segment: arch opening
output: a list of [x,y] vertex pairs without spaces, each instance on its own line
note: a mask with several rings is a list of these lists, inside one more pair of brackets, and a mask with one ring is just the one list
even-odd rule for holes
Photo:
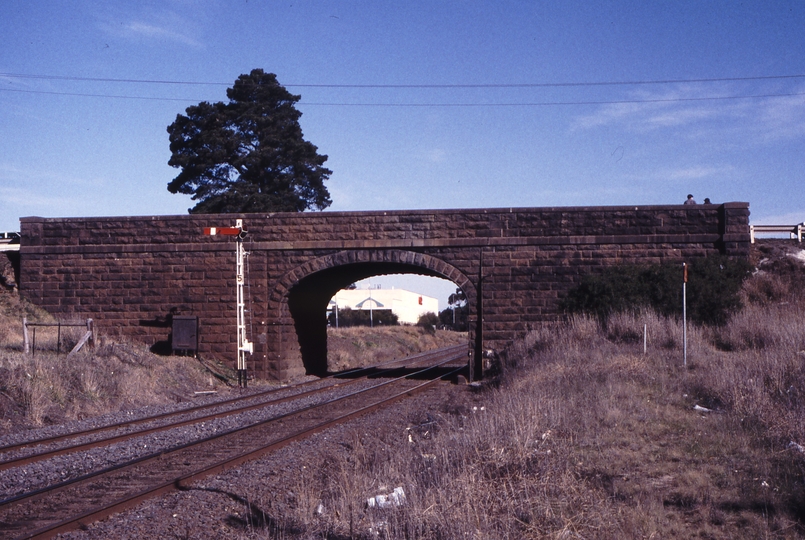
[[[415,274],[448,280],[457,288],[467,289],[473,287],[468,280],[455,280],[432,268],[408,263],[371,261],[350,263],[327,267],[309,274],[300,279],[290,287],[287,296],[287,305],[297,336],[301,358],[305,373],[320,376],[326,375],[328,371],[328,335],[327,310],[330,300],[336,293],[352,284],[368,278],[393,274]],[[464,290],[468,297],[471,291]]]
[[424,314],[433,313],[438,317],[448,303],[451,296],[456,297],[457,284],[444,278],[408,273],[410,274],[388,274],[376,275],[357,282],[344,289],[339,290],[331,299],[328,306],[327,319],[330,329],[340,329],[350,327],[373,327],[387,325],[412,326],[417,325]]

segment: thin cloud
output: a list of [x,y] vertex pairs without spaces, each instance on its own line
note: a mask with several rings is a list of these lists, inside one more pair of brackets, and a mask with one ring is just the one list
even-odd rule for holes
[[150,39],[172,41],[195,47],[200,47],[201,45],[198,41],[185,34],[176,31],[168,27],[145,23],[138,21],[133,21],[124,26],[125,30],[133,35],[140,36]]
[[333,201],[333,205],[327,210],[336,211],[347,211],[360,208],[360,196],[356,199],[355,195],[357,190],[348,182],[343,182],[336,178],[331,178],[328,183],[327,187]]
[[50,190],[52,186],[72,186],[78,188],[96,188],[105,186],[107,182],[100,178],[81,178],[64,174],[50,170],[40,170],[29,168],[19,167],[12,164],[0,164],[0,180],[7,186],[3,189],[19,189],[12,186],[16,185],[32,186],[41,191]]
[[6,205],[19,209],[47,209],[52,210],[60,208],[69,208],[77,200],[60,196],[48,196],[39,191],[14,187],[2,187],[0,190],[0,196]]
[[[707,101],[684,101],[701,99],[710,96],[735,96],[743,94],[762,93],[762,89],[743,89],[733,85],[725,85],[719,88],[685,85],[659,92],[642,91],[631,94],[627,98],[652,102],[613,104],[600,107],[594,113],[577,117],[570,128],[574,131],[595,129],[604,127],[617,128],[638,133],[655,132],[666,129],[684,130],[684,136],[691,138],[711,137],[715,134],[746,137],[761,141],[798,138],[805,135],[805,96],[796,95],[772,98]],[[793,93],[804,92],[805,86],[787,90]]]
[[710,179],[715,180],[722,178],[735,178],[740,171],[736,169],[733,165],[692,165],[684,167],[674,168],[666,168],[655,170],[647,174],[623,176],[624,178],[632,181],[647,182],[654,184],[658,182],[662,182],[683,183],[691,181]]
[[760,216],[756,217],[755,215],[750,216],[750,222],[755,225],[763,224],[768,225],[793,225],[803,223],[805,223],[805,207],[799,212],[794,212],[782,214]]
[[805,96],[790,96],[788,97],[765,100],[761,105],[759,117],[764,128],[764,135],[767,140],[788,139],[802,137],[805,133]]
[[99,24],[101,29],[108,34],[126,39],[142,40],[148,42],[172,42],[199,48],[204,45],[193,35],[193,30],[196,26],[189,19],[171,11],[158,11],[149,10],[149,12],[133,14],[123,13],[110,13],[99,17]]
[[722,168],[702,166],[695,167],[689,167],[665,172],[664,177],[672,181],[695,180],[720,176],[732,172],[733,168],[729,167]]
[[731,95],[727,89],[714,90],[709,86],[706,92],[688,85],[666,90],[662,92],[641,91],[630,94],[626,99],[641,101],[644,103],[615,103],[603,106],[592,114],[579,117],[574,123],[574,129],[585,129],[617,125],[633,131],[645,131],[668,127],[686,126],[720,118],[732,117],[736,114],[735,103],[700,101],[689,101],[716,95]]
[[446,161],[447,153],[445,150],[439,148],[435,148],[430,150],[427,154],[427,158],[429,162],[438,163]]

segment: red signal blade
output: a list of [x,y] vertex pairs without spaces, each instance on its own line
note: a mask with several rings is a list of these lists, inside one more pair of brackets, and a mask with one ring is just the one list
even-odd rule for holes
[[236,236],[241,233],[241,229],[237,227],[206,227],[204,230],[204,234],[209,235],[217,235]]

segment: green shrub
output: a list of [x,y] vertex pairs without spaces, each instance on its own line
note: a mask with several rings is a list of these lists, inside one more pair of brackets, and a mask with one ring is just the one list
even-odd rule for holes
[[469,305],[465,304],[454,308],[449,307],[441,311],[438,316],[439,323],[443,328],[461,332],[466,332],[468,328]]
[[426,312],[419,316],[417,323],[417,326],[421,327],[430,333],[434,333],[439,322],[439,317],[435,313],[431,312]]
[[[682,314],[682,264],[645,266],[625,265],[608,268],[602,274],[584,276],[579,285],[570,290],[562,305],[563,310],[569,313],[584,313],[597,316],[604,321],[612,314],[650,307],[665,316],[676,316]],[[746,261],[729,259],[723,256],[713,256],[692,261],[688,266],[687,301],[687,314],[690,320],[706,324],[724,324],[731,314],[741,308],[740,289],[744,279],[749,275],[752,266]]]

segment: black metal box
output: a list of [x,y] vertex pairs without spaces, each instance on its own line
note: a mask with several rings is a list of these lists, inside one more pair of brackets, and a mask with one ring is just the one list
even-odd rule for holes
[[198,316],[174,316],[172,320],[172,347],[173,351],[196,352],[198,348]]

